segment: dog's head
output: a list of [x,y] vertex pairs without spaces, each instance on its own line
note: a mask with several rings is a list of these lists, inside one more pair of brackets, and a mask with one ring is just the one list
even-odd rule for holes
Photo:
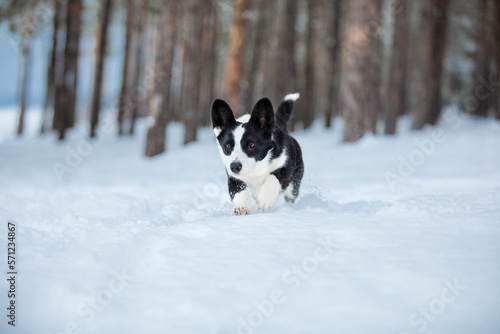
[[273,108],[269,99],[265,98],[258,101],[250,116],[248,114],[236,119],[229,105],[224,100],[217,100],[212,104],[211,117],[214,132],[217,138],[219,145],[221,156],[229,175],[237,178],[260,174],[268,164],[270,159],[270,154],[273,148],[273,142],[272,137],[275,127],[275,121]]

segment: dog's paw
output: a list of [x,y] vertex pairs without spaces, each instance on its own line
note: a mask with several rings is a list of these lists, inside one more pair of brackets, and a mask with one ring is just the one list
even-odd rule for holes
[[251,208],[247,207],[234,207],[234,209],[232,211],[232,215],[236,216],[243,215],[247,215],[251,213],[252,212]]
[[281,187],[279,182],[274,175],[271,175],[266,178],[266,180],[262,186],[256,199],[257,205],[261,210],[270,210],[275,204],[277,200]]

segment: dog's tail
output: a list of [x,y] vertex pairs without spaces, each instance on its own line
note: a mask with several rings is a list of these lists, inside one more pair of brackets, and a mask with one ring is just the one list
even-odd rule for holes
[[294,94],[290,94],[286,95],[284,99],[277,109],[276,114],[276,126],[282,130],[288,133],[288,124],[290,120],[294,105],[295,101],[299,98],[300,94],[295,92]]

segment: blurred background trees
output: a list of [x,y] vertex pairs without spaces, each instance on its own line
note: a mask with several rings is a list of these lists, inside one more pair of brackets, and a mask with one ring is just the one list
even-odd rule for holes
[[[301,92],[292,121],[292,129],[298,130],[310,128],[315,121],[329,128],[338,117],[343,119],[344,142],[357,141],[366,132],[396,134],[399,116],[406,115],[412,118],[412,128],[418,130],[437,123],[444,105],[456,104],[466,113],[480,117],[500,117],[500,0],[376,0],[372,1],[350,0],[125,0],[121,1],[71,0],[7,0],[0,4],[0,25],[9,27],[9,37],[18,56],[19,68],[18,90],[19,117],[17,133],[22,135],[27,104],[38,105],[42,112],[41,133],[56,132],[61,141],[76,122],[89,122],[89,137],[94,137],[103,112],[112,113],[117,122],[118,135],[133,135],[137,118],[151,117],[153,121],[147,133],[144,155],[151,157],[164,151],[168,122],[175,121],[185,123],[184,143],[195,141],[199,127],[209,125],[210,103],[216,98],[226,99],[238,115],[248,112],[260,97],[267,96],[277,105],[287,93]],[[33,60],[32,45],[36,39],[47,45],[44,100],[30,102],[30,65]],[[91,84],[83,85],[81,77],[91,73]],[[92,58],[93,66],[79,60],[83,57]]]

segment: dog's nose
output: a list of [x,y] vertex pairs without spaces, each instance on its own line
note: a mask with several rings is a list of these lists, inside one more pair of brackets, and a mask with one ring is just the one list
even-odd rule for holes
[[242,168],[242,164],[240,162],[236,161],[230,164],[230,168],[231,170],[234,174],[238,174],[241,170]]

